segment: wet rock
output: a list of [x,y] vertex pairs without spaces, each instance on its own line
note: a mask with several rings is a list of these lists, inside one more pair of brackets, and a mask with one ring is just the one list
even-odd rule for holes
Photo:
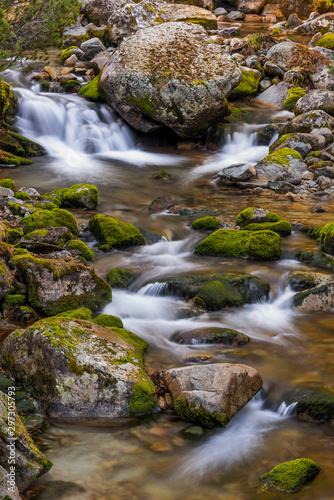
[[310,272],[300,271],[295,271],[290,273],[288,282],[293,291],[303,291],[314,287],[329,279],[328,275],[321,273]]
[[268,105],[277,109],[282,109],[283,104],[287,98],[289,90],[292,88],[292,85],[284,82],[281,82],[276,85],[272,85],[266,90],[254,98],[254,102],[259,104]]
[[261,72],[262,74],[262,66],[259,58],[255,55],[248,57],[245,62],[245,66],[249,67],[250,68],[255,69]]
[[208,327],[204,328],[199,328],[191,330],[181,331],[174,332],[171,338],[171,340],[180,344],[219,344],[235,346],[238,345],[243,345],[249,342],[250,338],[246,335],[237,331],[225,328],[213,327]]
[[139,274],[139,273],[134,272],[121,268],[111,268],[107,275],[107,280],[112,288],[122,289],[126,289],[135,281]]
[[163,291],[165,295],[173,295],[180,296],[188,300],[193,299],[198,300],[205,305],[208,310],[218,310],[224,307],[237,307],[246,303],[254,303],[268,296],[270,289],[269,283],[255,276],[242,273],[227,273],[222,274],[187,276],[171,278],[165,281],[166,285]]
[[47,245],[58,246],[63,247],[66,242],[73,239],[73,235],[68,228],[64,227],[54,228],[53,227],[43,230],[37,230],[27,234],[19,241],[20,248],[25,248],[36,251],[50,251],[50,247]]
[[301,458],[280,464],[276,466],[269,472],[260,477],[260,483],[267,488],[283,493],[296,493],[304,484],[309,482],[320,472],[321,468],[316,463],[309,459],[305,458]]
[[220,226],[219,220],[216,218],[211,216],[207,216],[209,217],[200,218],[193,221],[192,225],[192,229],[196,230],[209,231],[213,231],[217,230]]
[[[286,134],[282,135],[275,143],[270,146],[270,154],[274,151],[278,151],[283,148],[288,148],[298,150],[296,147],[291,147],[299,144],[297,143],[302,143],[308,147],[305,149],[300,146],[302,152],[307,154],[311,151],[309,150],[318,151],[325,148],[326,144],[326,140],[323,135],[312,133],[308,134],[304,133],[294,133],[290,134]],[[305,157],[300,153],[303,158]]]
[[176,201],[175,197],[172,195],[163,195],[153,200],[147,210],[151,213],[157,213],[167,209],[171,208],[175,205]]
[[8,337],[3,345],[1,363],[15,379],[39,396],[44,412],[51,417],[62,419],[89,420],[94,419],[109,420],[118,417],[151,413],[156,412],[156,397],[152,394],[155,390],[154,385],[144,371],[143,353],[147,346],[146,342],[130,332],[119,328],[105,328],[87,321],[62,318],[49,318],[33,325],[28,329],[15,331]]
[[290,14],[286,22],[287,28],[290,31],[304,23],[298,18],[297,14],[293,13],[295,14]]
[[293,390],[283,395],[282,400],[288,405],[296,402],[295,412],[300,419],[316,423],[332,423],[334,420],[334,395],[323,392],[305,389],[299,389],[297,390]]
[[217,16],[225,16],[227,14],[227,10],[225,8],[221,7],[214,9],[214,14]]
[[261,128],[256,131],[256,143],[257,145],[261,145],[268,146],[271,141],[276,133],[278,133],[279,129],[279,125],[269,124]]
[[[207,129],[210,125],[229,113],[226,97],[241,80],[242,74],[230,56],[223,53],[217,44],[209,43],[209,37],[203,27],[189,23],[169,22],[159,26],[142,30],[122,42],[102,71],[100,82],[100,88],[107,102],[133,127],[144,132],[157,129],[162,125],[168,126],[180,136],[186,138]],[[186,63],[179,57],[179,53],[187,53]],[[206,74],[202,71],[206,67]]]
[[61,260],[49,260],[25,255],[16,260],[16,265],[18,270],[24,279],[28,287],[28,302],[35,310],[45,315],[54,315],[67,310],[75,309],[80,306],[84,306],[94,311],[96,311],[111,301],[111,288],[105,281],[97,276],[93,268],[89,268],[81,264],[69,264]]
[[229,36],[236,36],[240,35],[241,31],[241,28],[238,26],[234,27],[227,27],[219,30],[218,33],[219,35],[224,36],[228,35]]
[[[43,454],[37,449],[22,423],[16,411],[14,401],[12,409],[8,404],[7,395],[0,393],[0,466],[3,471],[4,468],[8,474],[10,471],[10,465],[11,449],[10,445],[14,446],[15,452],[15,477],[14,488],[16,483],[17,489],[22,492],[28,487],[31,482],[41,475],[47,472],[53,465],[51,461],[47,460]],[[12,426],[8,426],[9,418],[8,420],[9,410],[15,415]],[[0,491],[5,485],[0,481]],[[14,496],[8,498],[16,498]]]
[[334,92],[330,91],[316,90],[311,90],[307,95],[303,97],[296,103],[295,108],[295,112],[298,114],[302,114],[314,110],[322,110],[332,116],[334,115]]
[[334,280],[329,279],[320,284],[314,287],[298,293],[293,297],[294,308],[298,310],[309,311],[327,311],[331,310],[334,306]]
[[250,164],[246,163],[238,163],[240,164],[235,164],[225,168],[219,172],[215,176],[210,179],[210,182],[217,182],[217,184],[221,184],[232,185],[238,182],[243,181],[250,179],[256,175],[256,171],[254,167]]
[[119,248],[136,245],[142,245],[146,244],[146,240],[140,232],[138,228],[129,223],[125,223],[114,217],[105,215],[98,214],[91,219],[89,223],[89,228],[99,241],[99,248],[104,251],[111,250],[115,248]]
[[276,64],[270,61],[267,61],[264,66],[263,68],[266,74],[270,76],[271,77],[277,77],[281,79],[283,79],[284,75],[284,71]]
[[172,369],[163,372],[162,376],[173,397],[174,407],[180,418],[198,425],[209,427],[224,427],[229,421],[262,387],[262,380],[260,374],[253,368],[239,364],[225,364],[221,363]]
[[325,269],[334,270],[334,258],[331,257],[322,252],[313,252],[301,251],[297,252],[295,256],[297,260],[304,263],[314,267],[317,267]]

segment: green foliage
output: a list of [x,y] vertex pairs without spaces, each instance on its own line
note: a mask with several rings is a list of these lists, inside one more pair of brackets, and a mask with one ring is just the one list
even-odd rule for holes
[[269,472],[260,477],[260,483],[276,491],[284,493],[293,493],[297,491],[307,482],[313,479],[319,472],[322,469],[310,459],[302,458],[286,462],[275,467]]
[[[17,0],[13,6],[13,0],[2,0],[0,12],[0,59],[4,60],[7,57],[11,57],[15,60],[26,56],[30,58],[35,58],[38,50],[44,50],[52,46],[60,46],[62,34],[66,26],[75,22],[79,13],[80,5],[79,0],[31,0],[27,2],[23,0]],[[9,62],[2,63],[2,70],[6,65],[8,66]]]

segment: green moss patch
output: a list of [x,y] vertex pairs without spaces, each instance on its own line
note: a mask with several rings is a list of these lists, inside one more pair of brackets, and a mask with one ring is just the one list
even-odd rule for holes
[[261,484],[276,491],[284,493],[293,493],[297,491],[306,483],[310,481],[318,474],[321,469],[316,463],[309,459],[303,458],[286,462],[275,467],[269,472],[261,476],[260,479]]
[[0,186],[3,187],[8,188],[14,191],[15,189],[15,184],[13,180],[5,178],[0,180]]
[[294,107],[297,101],[306,94],[306,91],[300,87],[294,87],[296,88],[289,89],[287,96],[282,106],[282,109],[290,111],[293,110]]
[[90,101],[96,102],[98,101],[102,101],[102,98],[99,89],[99,85],[98,87],[100,76],[96,76],[93,80],[82,87],[78,93],[78,95],[79,95]]
[[202,218],[201,218],[194,221],[193,220],[192,227],[194,230],[209,230],[214,231],[218,229],[219,227],[219,221],[217,218],[210,216]]
[[190,403],[186,400],[179,398],[174,400],[174,406],[175,410],[180,418],[185,421],[193,423],[193,424],[209,428],[224,427],[227,425],[231,418],[228,415],[223,417],[216,412],[210,413],[201,406],[197,408],[194,403]]
[[295,150],[285,147],[266,156],[263,161],[274,163],[279,165],[283,167],[288,167],[290,164],[291,160],[295,159],[298,160],[303,161],[303,159],[301,155]]
[[73,239],[66,244],[66,248],[70,250],[75,250],[79,251],[82,256],[87,260],[91,260],[93,259],[95,255],[93,250],[88,247],[83,241]]
[[74,235],[78,236],[79,232],[76,221],[73,215],[69,212],[65,210],[61,209],[55,209],[50,211],[44,210],[40,210],[35,213],[23,218],[21,224],[25,232],[28,233],[33,231],[37,229],[43,229],[49,227],[67,227]]
[[314,46],[317,46],[326,48],[332,50],[334,50],[334,33],[327,33],[329,34],[325,34],[321,39],[314,43]]
[[76,46],[72,46],[65,49],[61,52],[59,57],[61,62],[64,64],[65,61],[72,55],[72,51],[78,47]]
[[245,97],[251,95],[255,94],[258,90],[260,80],[261,80],[262,76],[260,72],[256,70],[248,68],[243,68],[243,76],[241,81],[238,86],[234,88],[233,92],[230,94],[230,98],[236,99]]
[[123,328],[123,323],[121,319],[119,317],[111,315],[105,314],[101,314],[94,319],[94,323],[98,324],[101,326],[113,328],[115,327],[118,328]]
[[155,387],[153,383],[154,382],[142,380],[135,383],[133,387],[133,396],[130,401],[129,409],[131,414],[137,416],[155,413],[157,409],[157,405],[155,393]]
[[119,248],[136,245],[142,245],[146,244],[146,240],[137,227],[129,223],[125,223],[114,217],[105,215],[96,215],[89,221],[89,228],[98,239],[99,241],[99,248],[104,251],[111,250],[114,248]]
[[138,277],[138,274],[128,270],[121,268],[112,268],[107,275],[107,280],[111,287],[121,289],[127,289],[132,282]]
[[[237,225],[241,226],[245,230],[256,231],[267,230],[275,232],[280,235],[285,236],[291,234],[291,224],[276,213],[269,211],[268,212],[252,207],[244,210],[237,215],[236,220]],[[257,217],[259,211],[263,212],[263,216]]]
[[70,310],[59,314],[55,317],[73,318],[76,319],[80,319],[90,321],[92,320],[92,311],[86,307],[82,307],[74,310]]
[[319,227],[314,230],[312,235],[317,238],[317,242],[322,250],[329,253],[334,254],[334,223],[330,223],[323,226]]

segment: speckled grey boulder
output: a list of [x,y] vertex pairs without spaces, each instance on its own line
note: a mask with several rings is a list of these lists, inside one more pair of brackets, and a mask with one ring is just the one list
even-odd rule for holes
[[296,114],[300,114],[305,113],[309,111],[316,110],[322,110],[329,114],[329,115],[334,116],[334,92],[326,90],[313,90],[298,100],[295,106],[295,110]]
[[230,112],[226,98],[232,90],[241,80],[243,74],[231,57],[223,52],[220,46],[210,42],[210,38],[203,27],[195,24],[179,22],[171,22],[145,29],[124,40],[108,61],[102,72],[100,80],[100,89],[106,100],[130,125],[143,132],[151,131],[165,125],[182,137],[190,137],[204,130]]

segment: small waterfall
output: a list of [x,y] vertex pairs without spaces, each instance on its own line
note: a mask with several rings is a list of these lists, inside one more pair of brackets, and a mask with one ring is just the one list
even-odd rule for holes
[[138,295],[153,296],[158,297],[156,296],[161,296],[166,295],[166,291],[168,287],[168,283],[154,282],[156,283],[151,283],[146,285],[143,287],[138,291]]
[[281,416],[284,417],[292,416],[296,414],[296,408],[298,404],[298,402],[295,402],[288,405],[284,402],[282,402],[279,406],[276,412]]

